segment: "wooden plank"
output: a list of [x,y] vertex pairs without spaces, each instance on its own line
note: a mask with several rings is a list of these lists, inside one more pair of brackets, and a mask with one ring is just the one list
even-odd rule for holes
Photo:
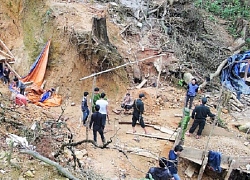
[[151,134],[137,133],[138,132],[134,133],[130,131],[129,131],[125,133],[128,134],[129,134],[142,136],[152,138],[161,139],[159,140],[164,140],[175,141],[175,137],[173,136],[171,137],[170,135],[166,136],[163,136],[165,137],[155,134]]
[[147,81],[147,79],[144,79],[140,84],[135,87],[138,89],[142,88],[142,87]]
[[170,134],[173,135],[171,134],[175,135],[178,134],[176,132],[168,128],[156,125],[147,124],[146,126],[153,127],[155,129],[160,131],[164,133]]
[[8,58],[13,59],[15,58],[13,57],[1,50],[0,49],[0,53],[4,56],[6,57],[4,58]]
[[185,170],[185,174],[190,178],[192,178],[193,175],[196,168],[195,168],[194,164],[189,164],[188,168]]

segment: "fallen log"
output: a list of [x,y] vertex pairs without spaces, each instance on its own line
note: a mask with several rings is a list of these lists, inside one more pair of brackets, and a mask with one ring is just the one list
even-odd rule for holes
[[127,134],[131,134],[136,135],[143,136],[151,138],[154,138],[162,140],[175,141],[175,137],[174,136],[170,137],[172,136],[168,136],[164,137],[159,135],[154,134],[150,134],[138,133],[134,133],[129,131],[125,133]]
[[57,170],[63,175],[68,178],[72,180],[80,180],[74,176],[67,170],[57,163],[45,157],[34,151],[25,149],[21,149],[20,152],[24,154],[28,154],[52,166],[56,167]]

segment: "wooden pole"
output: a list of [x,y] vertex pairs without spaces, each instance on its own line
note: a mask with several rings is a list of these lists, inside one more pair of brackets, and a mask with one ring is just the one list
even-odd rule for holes
[[204,152],[205,156],[204,154],[204,159],[203,159],[201,167],[199,172],[198,179],[198,180],[202,180],[202,177],[206,166],[208,162],[208,152]]
[[0,42],[2,46],[9,54],[11,56],[14,58],[14,56],[8,48],[0,38]]
[[214,129],[219,117],[218,117],[220,113],[221,110],[222,96],[224,89],[224,84],[222,84],[222,87],[220,93],[217,109],[217,116],[214,121],[213,124],[213,126],[210,132],[206,145],[204,151],[204,155],[202,159],[202,165],[200,169],[199,176],[198,175],[198,180],[201,180],[203,175],[204,169],[203,171],[203,167],[205,169],[203,166],[206,166],[208,158],[207,155],[208,157],[208,147],[211,137],[213,133]]
[[118,69],[122,67],[124,67],[128,65],[133,64],[147,60],[158,57],[164,56],[167,54],[161,54],[159,55],[151,56],[137,61],[129,62],[119,66],[109,69],[96,73],[90,75],[82,78],[81,77],[80,81],[83,80],[87,79],[91,77],[92,77],[108,72]]
[[156,91],[156,99],[158,95],[159,81],[160,83],[160,77],[162,69],[162,55],[160,58],[160,68],[158,74],[157,80]]
[[231,174],[231,173],[234,168],[235,162],[237,162],[233,159],[230,164],[230,166],[226,176],[225,179],[228,180]]
[[14,57],[13,57],[1,50],[0,49],[0,53],[6,57],[7,58],[14,59]]
[[[90,119],[93,112],[92,109],[93,103],[94,93],[94,89],[96,85],[96,76],[94,76],[92,84],[92,90],[91,101],[90,106],[91,104],[90,108],[90,112],[88,118],[88,120],[86,122],[86,140],[88,140],[89,125],[89,119]],[[86,142],[86,147],[84,148],[87,148],[87,144]]]

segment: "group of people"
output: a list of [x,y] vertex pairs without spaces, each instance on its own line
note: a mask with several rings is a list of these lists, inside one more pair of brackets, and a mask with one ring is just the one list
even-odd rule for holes
[[[102,141],[105,145],[105,142],[104,131],[107,119],[108,119],[109,122],[108,109],[108,102],[105,93],[99,93],[99,89],[97,86],[94,90],[93,102],[92,107],[92,113],[89,125],[90,130],[92,127],[93,131],[93,135],[95,144],[97,144],[97,132],[100,134]],[[88,92],[84,92],[84,94],[81,105],[82,115],[83,126],[87,126],[87,119],[89,115],[90,112],[88,106],[88,101],[87,97],[89,94]],[[92,126],[93,124],[93,128]]]
[[[103,132],[106,124],[106,120],[108,115],[108,103],[105,97],[105,93],[99,93],[99,88],[95,88],[94,91],[92,110],[94,112],[91,116],[89,126],[90,130],[92,127],[93,129],[94,142],[97,143],[97,131],[100,135],[104,144],[105,142],[105,138]],[[160,158],[159,163],[159,167],[154,167],[150,168],[145,178],[152,178],[156,180],[171,179],[176,180],[180,180],[177,171],[177,160],[179,155],[184,148],[180,145],[176,145],[174,150],[170,150],[168,159],[164,158]],[[137,133],[135,128],[137,121],[143,129],[145,134],[148,134],[143,118],[144,108],[144,104],[143,100],[145,97],[145,93],[140,93],[137,99],[133,100],[132,99],[129,93],[127,93],[123,100],[121,107],[127,111],[133,108],[132,119],[132,125],[133,133]],[[191,113],[191,117],[194,121],[190,129],[186,134],[189,136],[194,133],[195,129],[199,126],[196,138],[199,139],[204,128],[207,116],[214,118],[215,116],[205,104],[207,103],[207,98],[203,97],[201,100],[201,104],[195,107]],[[187,91],[184,111],[185,113],[181,123],[182,129],[183,130],[182,139],[184,139],[184,135],[187,128],[187,125],[190,119],[190,111],[192,107],[193,101],[198,91],[199,87],[196,82],[196,78],[193,78],[187,87]],[[89,109],[87,103],[87,97],[89,94],[88,92],[84,92],[84,96],[82,100],[83,123],[86,127],[86,123],[89,113]]]

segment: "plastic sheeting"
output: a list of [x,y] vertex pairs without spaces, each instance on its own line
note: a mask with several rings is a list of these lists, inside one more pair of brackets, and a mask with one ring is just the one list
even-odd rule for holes
[[221,83],[228,89],[233,92],[235,92],[245,94],[250,94],[250,87],[245,83],[244,79],[240,77],[240,73],[244,73],[247,62],[240,62],[250,58],[250,51],[247,51],[241,54],[236,54],[228,58],[228,60],[227,64],[222,71],[221,76]]
[[54,94],[49,98],[43,101],[44,102],[38,102],[40,101],[43,94],[46,90],[44,90],[40,88],[44,80],[48,59],[49,50],[50,44],[50,40],[49,40],[36,60],[32,66],[30,71],[29,74],[21,79],[22,82],[28,82],[32,81],[33,83],[30,88],[27,88],[27,97],[29,101],[37,105],[42,106],[57,106],[61,105],[62,99],[60,95]]

